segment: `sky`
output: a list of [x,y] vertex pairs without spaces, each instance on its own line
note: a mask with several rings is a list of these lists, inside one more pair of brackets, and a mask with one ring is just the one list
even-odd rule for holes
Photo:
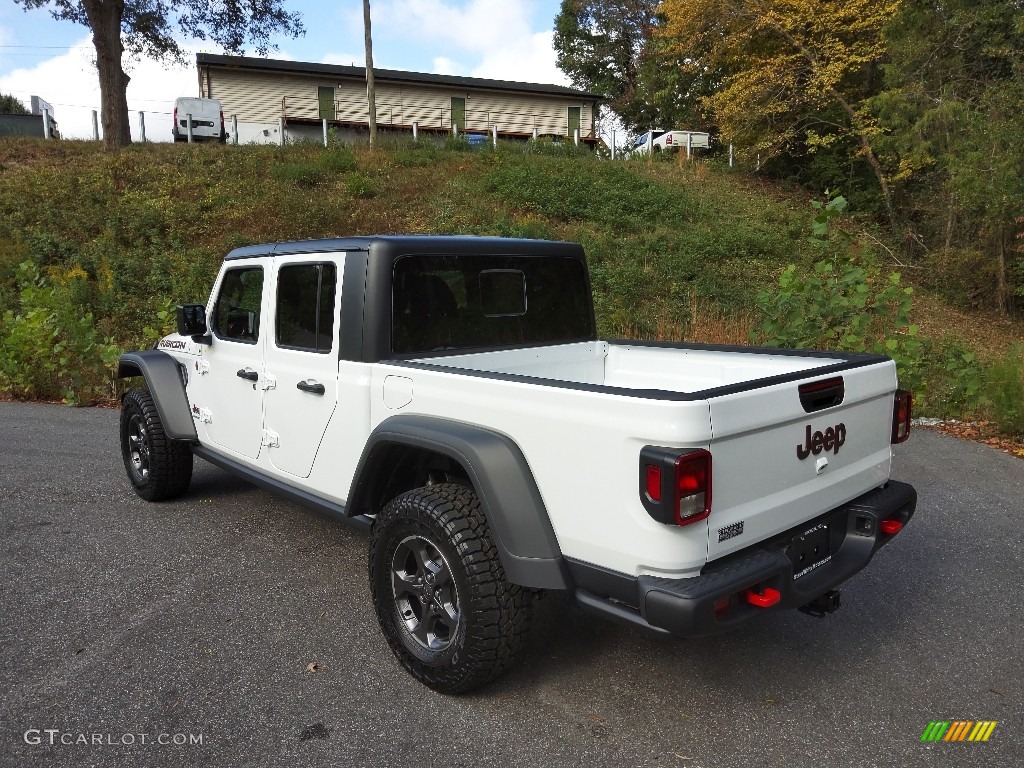
[[[552,39],[553,21],[559,10],[559,0],[372,0],[374,66],[380,68],[541,83],[570,85],[564,74],[556,67]],[[0,93],[12,94],[28,106],[32,94],[52,104],[61,134],[68,138],[91,138],[93,109],[98,111],[100,98],[89,29],[69,22],[56,22],[45,9],[26,11],[12,2],[0,2]],[[276,39],[278,50],[269,57],[319,63],[364,65],[362,6],[361,0],[342,0],[331,5],[313,0],[284,0],[287,10],[300,12],[307,34],[296,39]],[[199,95],[194,53],[198,52],[223,53],[202,41],[181,39],[189,54],[189,64],[179,67],[153,60],[126,61],[125,68],[131,78],[127,92],[133,137],[139,139],[139,111],[144,112],[148,140],[170,141],[170,115],[175,97]]]

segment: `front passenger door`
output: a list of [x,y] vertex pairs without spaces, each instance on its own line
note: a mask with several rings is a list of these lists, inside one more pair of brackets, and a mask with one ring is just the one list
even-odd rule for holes
[[192,384],[189,388],[194,417],[205,424],[208,438],[213,443],[250,459],[256,459],[260,452],[263,421],[263,360],[265,331],[262,322],[265,278],[264,265],[269,266],[269,259],[254,259],[240,262],[224,272],[210,314],[211,345],[203,349],[203,358],[190,373]]

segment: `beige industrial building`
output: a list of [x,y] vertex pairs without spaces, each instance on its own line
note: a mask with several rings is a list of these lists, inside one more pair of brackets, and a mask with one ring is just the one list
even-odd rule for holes
[[[526,139],[535,136],[573,138],[578,129],[580,141],[591,145],[597,141],[598,96],[563,86],[375,69],[377,126],[382,130],[411,134],[415,125],[419,135],[482,134],[497,130],[499,138]],[[321,135],[323,119],[343,137],[355,138],[369,130],[364,67],[321,64],[209,54],[197,54],[200,96],[220,100],[226,118],[237,117],[239,143],[258,142],[278,143],[282,125],[286,140],[318,139]]]

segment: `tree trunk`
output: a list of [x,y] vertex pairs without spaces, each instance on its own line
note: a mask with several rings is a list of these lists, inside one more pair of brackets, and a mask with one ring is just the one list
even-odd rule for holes
[[956,221],[956,203],[957,199],[956,192],[951,190],[949,196],[949,204],[945,232],[944,246],[948,252],[952,247]]
[[[844,97],[835,88],[828,88],[829,92],[836,102],[848,117],[860,143],[863,152],[879,184],[889,221],[894,233],[901,233],[894,207],[891,190],[880,163],[874,153],[868,134],[867,127],[857,113]],[[814,70],[820,71],[820,66],[816,56],[798,41],[791,33],[781,26],[776,26],[777,31],[793,46]]]
[[370,5],[369,0],[363,0],[364,30],[364,37],[366,60],[366,71],[369,137],[371,147],[376,143],[377,129],[373,67],[371,22]]
[[996,304],[998,312],[1002,316],[1007,316],[1007,301],[1008,295],[1006,278],[1005,231],[1004,226],[999,226],[997,233],[997,271]]
[[92,32],[101,93],[101,122],[105,148],[110,149],[126,146],[131,143],[129,119],[126,94],[129,77],[122,69],[122,56],[121,25],[124,9],[124,0],[82,0]]
[[[879,183],[890,224],[894,233],[899,233],[900,229],[893,205],[892,194],[883,170],[873,151],[871,144],[864,130],[855,123],[854,125],[865,156]],[[853,110],[843,101],[843,109],[849,109],[850,118],[855,120]]]

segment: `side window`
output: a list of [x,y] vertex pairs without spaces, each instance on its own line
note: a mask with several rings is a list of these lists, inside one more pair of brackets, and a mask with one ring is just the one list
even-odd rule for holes
[[263,269],[259,267],[248,267],[229,270],[224,276],[214,309],[214,331],[219,338],[247,343],[255,343],[259,335],[260,313],[263,284]]
[[276,313],[276,343],[279,347],[304,350],[320,353],[329,353],[333,347],[334,330],[336,279],[337,270],[334,264],[306,264],[282,266],[278,272]]

